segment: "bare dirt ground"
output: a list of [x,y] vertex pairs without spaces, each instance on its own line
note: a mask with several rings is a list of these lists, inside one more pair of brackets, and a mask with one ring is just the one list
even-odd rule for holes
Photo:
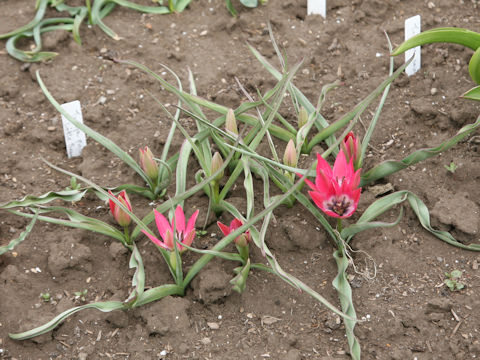
[[[51,93],[61,102],[81,100],[85,123],[135,155],[139,147],[149,145],[154,153],[160,153],[169,128],[169,120],[146,92],[151,91],[166,105],[176,100],[154,81],[133,68],[112,63],[103,56],[112,51],[120,58],[135,60],[162,74],[164,63],[187,81],[187,66],[193,71],[199,95],[235,109],[245,99],[235,80],[235,76],[253,95],[258,87],[263,92],[276,84],[248,50],[247,41],[277,65],[266,27],[270,20],[276,38],[292,63],[302,58],[305,62],[293,82],[315,103],[322,86],[340,78],[343,86],[330,93],[323,114],[330,122],[342,116],[378,85],[388,74],[388,47],[382,30],[386,30],[395,46],[403,41],[403,19],[420,13],[423,29],[450,25],[480,31],[476,1],[441,0],[427,1],[372,0],[328,1],[328,17],[306,16],[306,1],[277,0],[255,9],[240,8],[239,18],[232,18],[221,1],[197,0],[184,13],[168,15],[144,15],[128,9],[117,9],[104,21],[124,39],[115,42],[97,28],[82,27],[83,46],[76,45],[68,32],[45,36],[45,46],[61,54],[52,61],[41,64],[22,64],[2,52],[0,56],[0,202],[66,188],[70,179],[46,167],[40,157],[105,186],[139,182],[122,163],[90,139],[81,158],[67,160],[59,115],[45,98],[34,78],[38,69]],[[310,298],[271,275],[255,272],[249,278],[246,292],[240,295],[231,291],[232,265],[215,259],[194,283],[184,298],[170,297],[129,312],[102,313],[90,310],[75,314],[53,332],[22,342],[10,340],[7,334],[36,327],[68,308],[84,302],[73,294],[87,289],[86,302],[127,298],[131,279],[127,251],[107,237],[38,222],[28,240],[0,258],[0,359],[348,359],[348,348],[341,320]],[[377,264],[376,278],[369,280],[351,271],[351,281],[357,313],[364,321],[356,327],[364,359],[468,359],[480,357],[479,254],[451,247],[425,232],[408,207],[398,227],[359,234],[353,242],[354,249],[366,251]],[[422,48],[423,66],[420,72],[409,78],[403,75],[394,83],[376,131],[366,169],[384,159],[401,159],[415,149],[437,145],[479,116],[479,106],[458,97],[473,86],[467,71],[471,51],[458,46],[438,44]],[[480,172],[480,140],[478,136],[469,138],[442,155],[386,178],[396,190],[409,189],[418,195],[432,211],[434,227],[450,231],[460,242],[479,242]],[[266,239],[283,268],[302,279],[332,302],[339,304],[331,282],[336,273],[332,245],[311,216],[298,206],[276,209],[277,222]],[[27,23],[34,15],[34,1],[3,0],[0,5],[0,34]],[[155,286],[168,280],[168,271],[150,240],[143,238],[139,243],[147,272],[147,285]],[[0,219],[0,243],[4,245],[23,231],[28,221],[2,211]],[[77,203],[79,212],[112,222],[107,207],[93,198]],[[453,293],[443,284],[445,272],[461,269],[466,288]],[[196,239],[196,246],[205,248],[215,243],[220,233],[212,220],[205,236]],[[139,216],[152,209],[142,198],[131,197]],[[358,214],[375,198],[369,188],[364,188]],[[206,207],[206,198],[197,195],[186,203],[192,207]],[[280,111],[288,120],[295,121],[293,110],[287,106]],[[459,166],[453,175],[443,167],[453,162]],[[358,268],[365,269],[364,255],[356,256]],[[42,302],[40,293],[50,292],[53,301]],[[197,256],[189,252],[185,259],[188,266]],[[241,202],[241,191],[230,196]],[[395,211],[385,219],[392,221],[398,215]],[[256,260],[262,259],[259,251],[253,250]],[[362,120],[369,121],[368,111]]]

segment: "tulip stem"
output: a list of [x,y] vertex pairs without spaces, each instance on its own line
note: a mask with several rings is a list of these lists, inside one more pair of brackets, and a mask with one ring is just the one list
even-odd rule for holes
[[343,228],[342,225],[342,220],[341,218],[337,218],[337,230],[339,234],[341,233]]
[[127,245],[132,245],[132,243],[129,232],[128,226],[124,226],[124,229],[125,241]]

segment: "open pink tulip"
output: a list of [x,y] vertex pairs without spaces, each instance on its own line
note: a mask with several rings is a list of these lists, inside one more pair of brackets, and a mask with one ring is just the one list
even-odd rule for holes
[[[217,221],[217,224],[221,230],[224,235],[225,236],[229,235],[232,231],[233,232],[241,226],[244,225],[242,221],[236,218],[235,219],[231,221],[230,226],[227,226],[219,221]],[[247,231],[242,234],[241,234],[234,240],[236,244],[243,246],[245,246],[249,243],[251,242],[251,236],[249,231],[247,229]]]
[[339,151],[333,169],[330,166],[327,161],[317,154],[318,161],[316,170],[317,174],[315,184],[308,180],[305,180],[312,190],[309,194],[317,206],[328,215],[337,218],[345,218],[349,217],[353,214],[357,207],[361,191],[359,187],[361,168],[354,172],[353,159],[347,160],[343,151]]
[[[130,225],[131,219],[129,215],[116,204],[113,200],[109,199],[109,204],[111,212],[113,216],[119,225],[124,226],[124,227]],[[126,207],[129,211],[133,211],[127,194],[125,190],[121,191],[116,197],[109,189],[109,194],[114,197]]]
[[156,225],[159,233],[162,240],[160,240],[143,230],[142,231],[153,243],[167,250],[172,251],[174,250],[174,230],[176,234],[178,250],[182,252],[185,248],[180,244],[191,246],[195,236],[195,224],[199,211],[200,210],[195,211],[186,224],[184,212],[181,206],[178,204],[173,218],[171,224],[167,220],[164,215],[155,210],[154,211]]

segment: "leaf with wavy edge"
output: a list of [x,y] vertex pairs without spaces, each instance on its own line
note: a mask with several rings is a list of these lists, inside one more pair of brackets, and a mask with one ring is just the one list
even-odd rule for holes
[[65,190],[57,192],[49,192],[40,196],[27,195],[20,200],[14,200],[0,205],[0,209],[9,209],[17,207],[26,207],[36,205],[42,205],[52,201],[58,199],[71,202],[76,202],[82,199],[85,194],[87,190]]

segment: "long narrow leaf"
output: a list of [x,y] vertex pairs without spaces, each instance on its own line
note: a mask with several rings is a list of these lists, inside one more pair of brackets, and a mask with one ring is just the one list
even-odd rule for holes
[[0,205],[0,209],[8,209],[16,207],[26,207],[36,205],[42,205],[55,200],[61,200],[71,202],[76,202],[82,199],[85,194],[88,190],[64,190],[57,192],[49,192],[40,196],[27,195],[23,198],[19,200],[14,200]]
[[27,24],[17,29],[7,33],[1,34],[0,35],[0,39],[3,39],[11,37],[29,30],[36,26],[43,18],[45,14],[47,6],[50,0],[41,0],[38,2],[38,6],[36,14],[33,20]]
[[480,126],[480,117],[478,117],[475,123],[464,126],[459,130],[455,136],[442,143],[438,147],[417,150],[400,161],[390,160],[383,162],[377,165],[363,174],[361,178],[361,182],[360,186],[364,186],[408,167],[445,151],[455,145],[469,135],[477,130]]
[[27,339],[43,334],[52,330],[68,317],[79,311],[86,309],[93,308],[99,310],[103,312],[110,312],[116,310],[126,309],[127,307],[123,302],[117,301],[110,301],[106,302],[100,302],[88,304],[72,308],[63,312],[50,321],[43,325],[38,327],[31,330],[20,333],[13,334],[9,334],[10,338],[17,340],[23,340]]
[[[356,319],[356,310],[355,312],[352,296],[352,290],[348,281],[346,271],[349,264],[348,259],[344,251],[343,252],[343,246],[334,252],[333,255],[337,264],[338,274],[332,282],[333,287],[336,289],[340,300],[342,311],[352,319]],[[347,339],[350,350],[350,354],[353,360],[361,360],[361,349],[360,344],[354,333],[355,321],[344,318],[344,322]]]
[[132,252],[129,263],[129,269],[135,268],[135,272],[132,278],[132,284],[133,290],[125,302],[127,303],[131,303],[141,297],[144,291],[145,285],[145,274],[142,257],[136,245],[134,243]]
[[7,245],[3,246],[0,247],[0,255],[1,255],[11,250],[19,244],[24,241],[30,232],[32,231],[35,224],[38,218],[38,211],[37,211],[29,224],[25,229],[20,235],[19,237],[10,241]]

